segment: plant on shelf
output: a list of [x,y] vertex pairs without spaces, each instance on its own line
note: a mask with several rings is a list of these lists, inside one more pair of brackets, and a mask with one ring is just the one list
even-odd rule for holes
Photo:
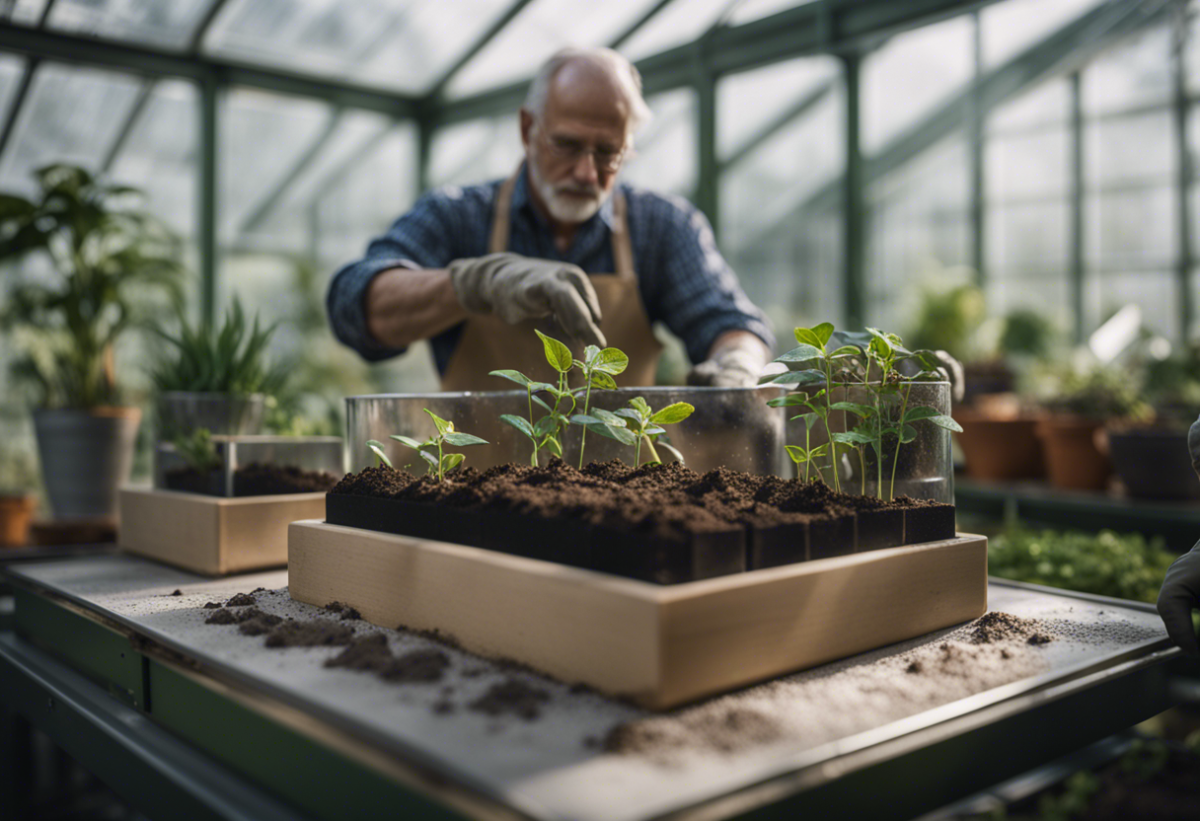
[[681,463],[685,462],[682,454],[665,439],[666,432],[662,425],[679,423],[691,415],[696,408],[685,402],[676,402],[655,412],[641,396],[629,400],[626,407],[610,412],[597,409],[591,414],[577,415],[571,418],[573,422],[606,437],[614,439],[635,448],[634,466],[640,466],[640,451],[643,440],[648,447],[652,464],[662,464],[655,447],[655,442],[674,456]]
[[[587,429],[595,429],[575,420],[577,416],[588,417],[592,390],[611,390],[617,387],[614,377],[626,371],[629,361],[627,355],[619,349],[587,346],[582,360],[574,359],[569,348],[562,342],[535,330],[542,341],[546,360],[559,376],[556,384],[534,381],[517,370],[495,370],[488,374],[515,382],[526,389],[529,408],[529,419],[511,414],[502,415],[501,420],[518,430],[532,442],[531,464],[537,466],[539,450],[546,449],[554,456],[563,457],[562,436],[572,421],[582,426],[579,466],[583,465]],[[568,377],[576,367],[582,373],[584,385],[571,389]],[[535,421],[533,408],[535,403],[546,413]],[[553,406],[540,397],[537,393],[547,393],[554,401]],[[583,414],[575,414],[582,398]]]
[[[824,323],[814,328],[796,328],[794,334],[799,346],[774,360],[788,367],[786,373],[765,375],[759,382],[795,388],[794,392],[767,402],[774,407],[802,407],[808,411],[791,418],[804,420],[806,436],[805,446],[787,446],[790,458],[799,466],[803,463],[807,480],[809,466],[818,467],[818,475],[824,480],[817,458],[828,455],[834,490],[841,490],[838,462],[840,454],[856,452],[860,466],[860,492],[866,494],[867,448],[873,453],[878,497],[884,498],[885,461],[891,452],[890,481],[887,498],[893,498],[901,445],[914,441],[918,433],[913,424],[922,421],[950,430],[960,429],[952,419],[934,408],[910,404],[913,383],[921,381],[940,381],[936,359],[930,351],[909,351],[899,336],[869,327],[865,333],[837,333],[838,346],[829,348],[836,331],[832,324]],[[857,418],[853,428],[834,431],[829,419],[837,411]],[[835,389],[848,396],[848,388],[858,389],[865,401],[833,401]],[[814,447],[811,441],[811,431],[821,421],[828,441]],[[921,370],[910,376],[903,375],[898,367],[907,360],[918,364]],[[800,390],[810,386],[815,392]]]
[[222,467],[223,461],[213,442],[211,432],[205,428],[197,428],[189,433],[178,435],[173,441],[176,452],[188,467],[200,474],[205,474]]
[[[443,419],[426,408],[425,412],[433,421],[437,431],[435,435],[423,442],[400,435],[390,435],[391,438],[416,451],[427,463],[427,474],[434,476],[439,483],[444,480],[446,473],[457,468],[463,463],[465,456],[460,453],[445,453],[444,446],[464,447],[474,445],[489,444],[485,439],[466,433],[455,431],[453,423]],[[380,448],[375,447],[380,443],[373,441],[368,443],[376,455],[387,461]]]
[[[22,351],[13,372],[37,392],[35,420],[47,493],[58,516],[102,516],[115,514],[116,487],[128,474],[140,411],[132,407],[118,408],[122,398],[114,349],[130,330],[145,325],[164,305],[181,302],[183,271],[180,240],[143,207],[137,190],[100,181],[81,168],[58,163],[34,172],[40,191],[35,198],[0,194],[0,264],[5,268],[5,295],[0,325]],[[23,277],[15,264],[29,257],[41,257],[51,270]]]

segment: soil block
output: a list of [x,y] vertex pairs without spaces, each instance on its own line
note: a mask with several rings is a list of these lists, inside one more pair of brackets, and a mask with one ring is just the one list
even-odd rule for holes
[[905,510],[898,508],[897,507],[868,509],[861,508],[856,511],[856,552],[861,552],[898,546],[904,543]]
[[[292,466],[252,463],[234,471],[232,497],[245,497],[327,491],[337,483],[337,477],[324,472],[303,470]],[[224,470],[218,469],[201,472],[189,466],[165,471],[163,479],[167,489],[221,497],[225,497]]]
[[545,517],[512,511],[485,511],[479,514],[481,521],[481,547],[531,558],[585,568],[592,568],[592,550],[593,526],[580,518]]
[[442,506],[360,495],[331,493],[326,495],[326,523],[361,528],[475,547],[483,547],[482,527],[484,515],[478,512]]
[[751,525],[747,532],[747,569],[752,570],[785,565],[807,560],[808,556],[809,526],[806,520],[775,524]]
[[903,499],[909,505],[904,509],[905,519],[905,533],[904,544],[914,544],[955,538],[956,533],[955,506],[924,500]]
[[592,541],[593,569],[604,572],[659,584],[674,584],[743,572],[746,568],[745,545],[745,529],[731,525],[723,529],[669,536],[662,534],[626,531],[601,525],[594,528]]
[[225,496],[224,475],[222,470],[214,470],[202,472],[190,467],[171,470],[165,472],[163,478],[166,489],[221,497]]
[[855,552],[854,530],[855,526],[854,512],[847,509],[836,510],[831,513],[810,514],[808,525],[808,558],[812,560],[848,555]]

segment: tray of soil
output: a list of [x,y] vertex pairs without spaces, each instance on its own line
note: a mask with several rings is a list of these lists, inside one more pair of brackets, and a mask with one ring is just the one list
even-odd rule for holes
[[164,489],[230,498],[287,494],[323,492],[334,486],[344,471],[341,438],[325,436],[295,437],[258,435],[209,435],[201,429],[191,436],[171,442],[159,442],[155,451],[155,486]]
[[631,468],[616,460],[591,464],[580,471],[556,458],[545,468],[510,463],[480,471],[469,468],[449,474],[441,481],[381,466],[345,476],[326,497],[327,523],[482,548],[517,556],[536,558],[661,584],[676,584],[776,566],[910,544],[952,539],[955,535],[954,506],[904,497],[892,501],[835,492],[821,482],[756,475],[719,467],[701,475],[677,463]]
[[308,470],[288,465],[252,463],[232,471],[232,493],[226,493],[226,476],[223,470],[200,471],[188,466],[164,471],[164,484],[166,489],[215,496],[245,497],[297,493],[326,492],[339,482],[336,475],[323,471]]

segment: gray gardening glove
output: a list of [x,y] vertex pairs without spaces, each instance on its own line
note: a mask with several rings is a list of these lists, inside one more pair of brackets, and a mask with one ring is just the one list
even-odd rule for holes
[[1200,418],[1190,427],[1187,439],[1188,447],[1193,468],[1199,478],[1200,476]]
[[505,322],[511,324],[552,315],[562,329],[580,343],[605,347],[605,339],[597,324],[601,318],[597,297],[587,275],[578,267],[570,264],[506,253],[498,253],[481,257],[455,260],[449,266],[451,283],[461,304],[470,312],[484,314],[493,313]]
[[755,386],[766,364],[766,347],[755,338],[741,337],[730,341],[713,351],[710,358],[694,366],[687,374],[686,381],[688,385],[728,388],[746,387]]
[[1189,552],[1179,557],[1168,570],[1157,600],[1157,608],[1172,641],[1188,656],[1200,662],[1200,647],[1193,627],[1192,614],[1193,607],[1200,607],[1200,543],[1196,544]]
[[965,375],[962,363],[946,352],[941,350],[937,350],[932,352],[937,362],[937,370],[942,373],[950,384],[952,399],[955,403],[961,402],[965,394]]

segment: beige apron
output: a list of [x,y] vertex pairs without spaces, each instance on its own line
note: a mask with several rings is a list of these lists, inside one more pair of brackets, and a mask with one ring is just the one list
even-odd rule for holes
[[[503,390],[512,386],[501,379],[487,375],[494,370],[515,369],[538,381],[557,382],[557,374],[546,361],[543,344],[534,332],[535,328],[570,345],[577,359],[581,359],[582,347],[568,338],[551,317],[511,325],[492,315],[468,315],[458,346],[451,357],[441,381],[443,391]],[[629,368],[616,378],[619,386],[653,386],[662,345],[654,335],[641,299],[634,267],[623,195],[617,189],[613,194],[612,247],[617,270],[615,274],[590,274],[589,279],[596,292],[602,317],[599,325],[609,346],[619,348],[629,356]],[[519,170],[498,189],[488,253],[498,253],[508,250],[512,194]]]

